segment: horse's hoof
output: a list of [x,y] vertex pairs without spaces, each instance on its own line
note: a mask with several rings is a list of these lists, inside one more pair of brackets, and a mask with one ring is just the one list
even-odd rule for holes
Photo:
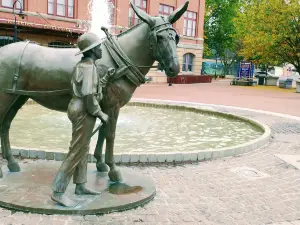
[[0,179],[3,178],[3,175],[1,167],[0,170]]
[[108,167],[105,163],[101,162],[97,163],[99,162],[96,163],[97,171],[100,172],[106,172],[110,171],[108,169]]
[[121,173],[119,169],[111,169],[108,174],[108,175],[110,179],[110,181],[115,182],[120,182],[122,181],[122,177]]
[[19,164],[17,162],[13,162],[9,164],[8,163],[8,168],[10,171],[11,172],[20,172],[20,169],[21,171]]

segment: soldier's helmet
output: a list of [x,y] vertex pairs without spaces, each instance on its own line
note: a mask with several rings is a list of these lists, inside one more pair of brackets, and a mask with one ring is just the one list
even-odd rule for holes
[[80,36],[77,41],[77,45],[80,50],[76,55],[78,55],[90,50],[101,44],[102,41],[101,40],[97,35],[91,32],[89,32]]

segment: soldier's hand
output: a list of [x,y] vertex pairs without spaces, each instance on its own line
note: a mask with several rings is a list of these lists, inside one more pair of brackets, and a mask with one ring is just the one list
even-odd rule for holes
[[109,76],[110,76],[114,75],[115,71],[115,69],[113,68],[109,68],[108,71]]
[[101,111],[98,115],[98,117],[103,123],[107,123],[108,119],[109,119],[108,115],[102,112]]

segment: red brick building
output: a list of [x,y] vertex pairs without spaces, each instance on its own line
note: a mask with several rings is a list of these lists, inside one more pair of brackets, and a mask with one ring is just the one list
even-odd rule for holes
[[[0,47],[6,44],[13,42],[14,32],[14,12],[17,20],[18,36],[18,40],[29,40],[52,47],[66,47],[74,45],[79,35],[83,33],[88,25],[89,16],[88,9],[89,0],[0,0]],[[185,15],[172,26],[180,33],[181,39],[178,48],[178,54],[182,68],[181,74],[187,74],[200,75],[202,63],[203,35],[205,0],[190,0],[189,8]],[[123,29],[126,29],[137,24],[139,20],[130,7],[129,0],[111,0],[114,6],[113,24],[119,29],[113,29],[116,33]],[[134,4],[152,16],[164,15],[168,15],[175,9],[181,6],[186,0],[131,0]],[[154,82],[166,82],[166,78],[162,71],[152,70],[148,76],[152,76]],[[20,8],[22,8],[23,17],[19,17]]]

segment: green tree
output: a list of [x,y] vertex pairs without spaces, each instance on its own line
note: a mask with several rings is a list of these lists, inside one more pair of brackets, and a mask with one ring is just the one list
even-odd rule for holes
[[221,61],[224,65],[224,69],[223,71],[224,75],[228,74],[229,69],[233,63],[237,58],[237,52],[238,44],[235,40],[233,35],[235,32],[235,28],[233,22],[233,20],[237,15],[240,3],[239,0],[206,0],[206,9],[204,29],[205,35],[205,47],[204,56],[214,58],[219,57]]
[[298,72],[300,72],[300,4],[298,0],[251,0],[244,4],[236,18],[234,20],[236,35],[235,33],[235,38],[240,40],[240,44],[242,47],[239,52],[240,55],[257,64],[268,65],[276,65],[284,63],[289,63],[293,64]]

